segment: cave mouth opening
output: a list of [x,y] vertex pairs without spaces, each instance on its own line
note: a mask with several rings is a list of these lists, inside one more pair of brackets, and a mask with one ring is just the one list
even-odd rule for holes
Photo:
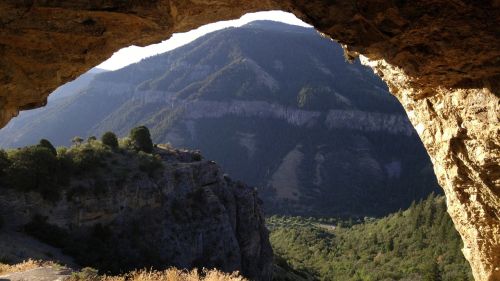
[[[246,28],[247,33],[242,34],[233,28],[229,37],[220,32],[190,44],[207,45],[200,50],[186,46],[182,49],[192,56],[178,54],[181,58],[159,54],[130,66],[121,67],[120,62],[100,64],[115,70],[93,70],[59,89],[51,96],[47,107],[22,114],[0,133],[0,143],[5,141],[4,134],[14,135],[17,146],[32,144],[41,138],[47,138],[57,145],[69,145],[74,136],[81,135],[85,139],[113,130],[123,137],[134,127],[147,123],[156,143],[171,142],[174,146],[201,149],[206,158],[216,160],[231,176],[261,188],[264,199],[264,208],[271,214],[309,217],[316,216],[327,226],[334,217],[337,224],[353,225],[408,208],[412,202],[425,198],[432,191],[439,192],[429,157],[397,99],[391,95],[383,82],[357,60],[346,62],[345,53],[339,45],[318,35],[310,28],[252,21]],[[160,130],[173,114],[177,114],[177,108],[193,113],[174,117],[182,125],[169,127],[169,132]],[[225,95],[217,96],[213,87],[218,80],[231,84]],[[131,49],[132,53],[118,52],[118,60],[125,58],[133,61],[142,55],[137,49]],[[205,83],[194,93],[186,93],[186,89],[197,83]],[[244,48],[230,41],[231,36],[247,43]],[[22,137],[21,129],[34,129],[39,131]],[[227,69],[228,80],[213,74]],[[124,115],[138,123],[122,123]],[[230,55],[221,43],[231,44]],[[293,33],[284,37],[277,33]],[[78,108],[82,103],[89,108]],[[154,46],[155,51],[164,47]],[[207,54],[200,57],[198,52]],[[282,36],[277,39],[271,35]]]
[[77,76],[103,60],[115,50],[132,44],[145,45],[160,41],[167,34],[188,30],[215,20],[236,18],[247,12],[272,9],[291,11],[313,25],[322,32],[346,44],[348,56],[365,55],[368,63],[387,83],[392,93],[398,97],[431,157],[438,180],[446,195],[449,212],[465,244],[463,252],[470,261],[476,280],[495,280],[500,278],[500,243],[497,238],[500,228],[498,193],[499,174],[498,147],[499,134],[498,99],[498,53],[499,37],[496,23],[500,9],[495,1],[481,3],[442,1],[436,4],[401,1],[359,2],[354,5],[342,1],[330,2],[263,1],[238,4],[196,2],[188,4],[170,2],[166,6],[163,0],[156,1],[113,4],[80,3],[30,2],[7,1],[0,4],[5,16],[1,26],[2,34],[0,64],[0,83],[1,102],[0,121],[3,126],[21,110],[43,105],[48,94],[60,84]]
[[[102,135],[105,131],[114,131],[120,136],[126,136],[132,127],[146,124],[151,128],[153,139],[156,143],[171,142],[175,146],[201,149],[208,157],[218,161],[233,175],[252,185],[264,187],[262,191],[281,203],[272,205],[289,210],[289,215],[327,214],[326,209],[332,209],[330,214],[341,215],[350,214],[358,217],[383,215],[408,207],[412,201],[424,198],[432,191],[441,192],[432,173],[432,165],[417,135],[399,102],[389,92],[385,83],[354,59],[351,64],[344,61],[349,58],[338,44],[315,34],[314,29],[291,14],[280,11],[270,11],[244,15],[238,20],[214,23],[184,34],[174,34],[172,38],[162,43],[141,48],[132,46],[118,51],[112,57],[73,82],[61,87],[49,96],[49,104],[44,108],[23,113],[0,132],[0,143],[6,147],[30,145],[45,137],[57,145],[70,145],[75,136],[89,137]],[[186,116],[182,126],[167,134],[163,119],[157,117],[162,106],[166,109],[160,113],[170,118],[179,107],[184,111],[203,112],[208,110],[219,110],[221,115],[230,116],[236,112],[256,119],[237,122],[223,119],[218,124],[210,112]],[[338,193],[330,194],[331,201],[310,201],[307,205],[317,206],[324,210],[316,212],[294,203],[299,196],[317,198],[321,192],[328,192],[328,182],[345,187]],[[213,89],[219,78],[213,73],[229,68],[223,75],[249,75],[222,82],[237,84],[221,90],[238,94],[217,97]],[[316,168],[299,177],[308,177],[307,193],[301,195],[295,191],[301,180],[288,174],[309,163]],[[169,57],[161,54],[174,48],[180,49],[192,57],[177,60],[175,65],[168,61],[183,55],[178,52]],[[198,93],[178,94],[194,83],[205,83],[209,90],[197,89]],[[292,48],[270,37],[272,33],[295,33],[294,37],[281,36]],[[120,115],[133,116],[134,122],[117,121]],[[240,147],[228,155],[219,150],[225,147]],[[210,130],[195,132],[201,125],[202,118]],[[261,115],[278,124],[267,125],[263,120],[257,122]],[[223,138],[218,135],[227,134],[224,128],[231,128],[234,133]],[[403,183],[409,187],[404,195],[398,186]],[[87,100],[78,100],[76,93],[85,93]],[[301,137],[301,130],[307,130],[313,137]],[[96,79],[95,84],[111,83],[103,88],[90,84]],[[204,48],[206,55],[197,55],[197,48]],[[170,75],[161,64],[166,64],[174,74]],[[91,106],[84,110],[78,108],[79,103]],[[265,148],[264,140],[269,144],[278,144],[272,148]],[[258,42],[246,43],[253,35]],[[190,44],[207,45],[199,47],[185,47]],[[257,163],[259,158],[265,158],[266,164]],[[243,26],[247,34],[236,32]],[[232,28],[231,35],[220,34]],[[231,42],[230,35],[240,41],[236,43]],[[252,34],[267,31],[266,36]],[[68,100],[75,99],[75,105],[69,105]],[[95,102],[112,105],[94,106]],[[271,24],[270,19],[283,24]],[[154,95],[154,90],[166,95]],[[267,98],[258,91],[269,93]],[[219,103],[225,98],[232,102]],[[349,163],[342,166],[334,161]],[[306,74],[301,67],[311,70]],[[198,103],[185,101],[199,99]],[[276,189],[271,182],[281,186]],[[199,36],[210,36],[206,40]],[[144,113],[152,107],[150,114]],[[121,93],[125,98],[117,98]]]

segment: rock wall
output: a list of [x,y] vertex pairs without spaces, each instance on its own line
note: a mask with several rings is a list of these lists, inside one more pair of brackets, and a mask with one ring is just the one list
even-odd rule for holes
[[317,0],[205,0],[91,1],[77,0],[68,2],[59,0],[30,1],[2,0],[0,6],[0,124],[4,125],[21,110],[45,105],[48,94],[59,85],[77,76],[110,56],[112,52],[131,44],[145,45],[165,39],[174,32],[185,31],[210,22],[238,17],[245,13],[259,10],[280,9],[291,11],[326,35],[344,44],[346,57],[352,59],[361,53],[390,86],[391,90],[402,102],[433,160],[438,178],[446,193],[450,213],[465,243],[464,252],[472,267],[476,280],[500,280],[500,173],[499,99],[500,91],[500,2],[496,0],[459,0],[455,1],[441,0],[394,1],[390,0],[341,0],[337,1]]
[[498,97],[487,88],[477,89],[452,89],[440,87],[426,90],[434,90],[434,95],[421,99],[415,97],[422,93],[409,86],[409,77],[400,69],[389,65],[383,60],[373,61],[363,58],[364,63],[371,66],[388,84],[392,93],[400,100],[408,114],[409,118],[423,142],[431,158],[438,181],[445,191],[449,213],[464,242],[463,253],[471,265],[476,280],[500,280],[500,141],[500,106]]
[[[106,241],[112,241],[117,246],[109,248],[113,251],[99,263],[89,265],[105,271],[113,269],[106,265],[117,264],[121,270],[128,271],[137,268],[155,266],[161,268],[172,266],[183,268],[216,268],[228,272],[238,271],[252,280],[271,280],[273,254],[256,190],[238,181],[231,180],[214,161],[200,160],[198,152],[172,150],[168,148],[156,148],[155,153],[161,155],[163,162],[163,170],[154,177],[138,170],[130,170],[133,180],[116,177],[117,170],[110,170],[107,178],[102,178],[99,183],[93,178],[84,179],[72,178],[71,186],[66,188],[59,201],[53,202],[43,200],[39,193],[30,192],[21,194],[13,189],[2,188],[0,195],[0,209],[6,222],[18,229],[31,222],[35,214],[47,218],[46,223],[65,229],[72,238],[82,242],[81,247],[88,247],[85,241],[95,238],[96,226],[110,233]],[[76,255],[76,261],[82,261],[81,253]],[[108,259],[118,260],[116,264]],[[100,192],[95,192],[98,185]],[[90,246],[97,246],[97,241]]]

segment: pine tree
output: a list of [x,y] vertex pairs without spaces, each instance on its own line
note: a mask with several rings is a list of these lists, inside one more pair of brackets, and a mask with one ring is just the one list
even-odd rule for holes
[[137,150],[143,151],[147,153],[151,153],[153,149],[153,144],[151,138],[150,133],[148,128],[144,126],[140,126],[132,129],[129,136]]
[[105,133],[104,133],[101,138],[101,142],[105,145],[106,145],[112,148],[117,148],[118,146],[118,140],[116,136],[113,132],[109,132],[109,131]]
[[43,147],[44,147],[50,150],[53,155],[57,155],[57,151],[53,145],[46,139],[41,139],[39,142],[38,146]]
[[423,281],[442,281],[441,273],[439,267],[438,263],[435,261],[428,265],[425,271]]

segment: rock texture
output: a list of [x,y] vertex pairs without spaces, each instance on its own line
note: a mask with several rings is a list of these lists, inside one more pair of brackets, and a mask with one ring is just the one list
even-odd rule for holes
[[[201,160],[198,152],[173,150],[169,148],[156,148],[155,153],[160,155],[164,166],[159,176],[152,177],[137,170],[130,170],[131,179],[117,178],[114,169],[108,172],[109,176],[97,183],[95,179],[72,179],[71,188],[66,188],[61,200],[54,202],[43,200],[39,194],[33,192],[20,194],[13,189],[3,189],[0,195],[0,208],[4,219],[15,228],[30,223],[36,214],[45,217],[48,224],[59,227],[81,241],[98,237],[111,235],[106,241],[112,241],[118,246],[112,248],[112,258],[119,260],[120,270],[154,266],[159,267],[176,266],[180,268],[202,267],[209,268],[217,268],[228,272],[239,271],[245,276],[254,280],[270,280],[273,255],[256,191],[240,182],[231,180],[214,161]],[[102,257],[101,264],[89,264],[105,271],[114,269],[98,267],[110,264],[109,257]],[[99,185],[101,189],[96,193],[95,187]],[[78,262],[81,254],[74,259]]]
[[278,0],[216,0],[82,1],[31,1],[1,0],[0,5],[0,120],[3,125],[21,110],[44,105],[48,94],[59,85],[77,76],[103,60],[119,48],[132,44],[147,44],[160,41],[174,32],[184,31],[210,22],[237,17],[247,12],[270,9],[281,9],[290,11],[313,25],[320,31],[344,44],[347,58],[363,54],[380,75],[384,76],[394,94],[401,100],[435,164],[435,170],[441,184],[445,190],[451,215],[465,243],[464,253],[470,261],[476,280],[500,280],[500,166],[499,90],[500,72],[500,2],[496,0],[486,1],[459,0],[455,1],[435,0],[401,1],[378,0],[372,1]]

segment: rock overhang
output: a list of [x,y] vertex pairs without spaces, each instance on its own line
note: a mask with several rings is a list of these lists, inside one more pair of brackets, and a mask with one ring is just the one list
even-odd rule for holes
[[439,0],[399,1],[380,0],[366,1],[288,0],[284,1],[268,0],[216,0],[82,1],[31,1],[1,0],[0,8],[0,124],[4,125],[20,111],[45,105],[47,96],[58,86],[76,77],[104,60],[119,49],[133,44],[144,45],[155,43],[165,39],[175,32],[186,31],[211,22],[236,18],[246,13],[262,10],[279,9],[292,12],[324,34],[343,44],[347,57],[363,55],[362,61],[384,79],[391,91],[402,103],[431,157],[437,177],[446,194],[450,214],[464,241],[464,254],[471,264],[476,280],[500,280],[500,130],[500,28],[500,1],[451,1]]

